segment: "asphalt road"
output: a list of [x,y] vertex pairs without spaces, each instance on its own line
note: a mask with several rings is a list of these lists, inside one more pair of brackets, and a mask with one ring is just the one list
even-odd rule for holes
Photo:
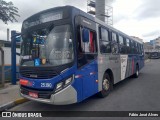
[[[71,105],[60,106],[50,105],[42,103],[31,101],[25,103],[15,107],[10,110],[13,111],[68,111],[66,110],[75,111],[160,111],[160,59],[156,59],[146,63],[145,67],[140,71],[140,75],[138,79],[133,78],[129,78],[119,83],[114,86],[114,89],[108,97],[102,99],[95,96],[93,96],[83,101],[83,102]],[[78,119],[82,119],[84,118],[80,118]],[[125,119],[127,120],[127,118],[123,118]]]

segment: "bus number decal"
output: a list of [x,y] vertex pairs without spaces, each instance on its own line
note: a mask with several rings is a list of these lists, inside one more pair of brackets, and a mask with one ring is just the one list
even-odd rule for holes
[[41,83],[41,87],[44,88],[52,88],[52,84],[50,83]]

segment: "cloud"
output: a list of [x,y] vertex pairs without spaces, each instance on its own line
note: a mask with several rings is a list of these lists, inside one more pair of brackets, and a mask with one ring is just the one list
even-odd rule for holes
[[12,0],[15,6],[18,7],[20,16],[22,17],[18,18],[18,21],[21,22],[23,21],[30,16],[34,14],[43,10],[58,6],[62,6],[64,4],[63,0],[56,1],[54,0],[44,0],[46,1],[42,0],[33,0],[35,1],[31,0],[20,0],[22,1],[16,0]]
[[127,21],[131,19],[133,20],[133,15],[134,17],[135,13],[134,11],[141,5],[141,1],[136,1],[136,2],[133,0],[114,0],[114,2],[112,4],[113,10],[113,14],[114,24],[118,24],[116,23],[120,22],[124,20]]
[[116,24],[120,23],[120,22],[125,20],[125,21],[130,19],[126,16],[121,14],[117,15],[116,14],[113,18],[113,23]]
[[[6,40],[7,38],[7,28],[9,28],[11,32],[11,30],[13,30],[20,31],[21,29],[22,24],[20,23],[16,23],[18,22],[14,23],[8,22],[8,25],[3,23],[4,22],[0,21],[0,40]],[[10,37],[11,37],[11,36],[10,35]]]
[[142,34],[144,38],[145,37],[149,37],[155,35],[153,36],[157,36],[160,35],[160,30],[156,30],[146,33]]
[[[87,11],[87,0],[82,0],[82,1],[79,0],[62,0],[64,2],[64,5],[71,5],[71,6],[74,6],[86,12]],[[82,2],[83,1],[83,2]]]
[[159,4],[160,6],[160,0],[143,0],[143,3],[138,7],[136,11],[135,10],[136,16],[135,17],[140,20],[148,19],[149,18],[154,18],[152,17],[156,18],[159,17],[160,13],[160,9]]
[[[87,9],[87,0],[82,2],[74,0],[44,0],[46,1],[42,0],[12,0],[12,1],[14,5],[15,6],[19,9],[19,13],[20,17],[17,17],[18,23],[14,23],[8,22],[8,25],[4,24],[0,19],[0,39],[6,40],[7,37],[6,32],[7,28],[11,29],[9,30],[14,30],[21,31],[22,22],[27,18],[34,14],[47,9],[59,6],[71,5],[79,8],[82,10],[86,11]],[[5,0],[8,2],[11,0]]]
[[[160,16],[159,18],[160,13],[160,9],[159,4],[160,4],[160,0],[142,0],[138,1],[132,0],[106,0],[108,4],[112,6],[113,8],[113,21],[114,27],[130,35],[140,37],[144,39],[147,41],[153,38],[158,36],[158,31],[160,31]],[[83,2],[79,0],[29,0],[12,0],[13,4],[17,7],[19,8],[19,13],[21,17],[17,17],[18,21],[18,23],[10,23],[9,21],[8,25],[4,24],[1,20],[0,23],[0,39],[6,39],[6,35],[5,33],[8,27],[10,30],[14,30],[21,31],[21,26],[23,21],[30,16],[34,14],[43,10],[48,9],[53,7],[69,5],[74,6],[86,12],[87,10],[87,0],[83,0]],[[12,1],[10,0],[5,0],[8,1]]]

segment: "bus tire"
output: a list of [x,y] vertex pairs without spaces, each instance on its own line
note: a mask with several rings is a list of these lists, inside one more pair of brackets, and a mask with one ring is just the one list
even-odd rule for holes
[[102,84],[102,89],[98,94],[99,97],[103,98],[109,95],[110,91],[111,91],[112,85],[110,77],[108,73],[105,73],[103,77]]
[[139,76],[139,67],[137,63],[136,68],[136,73],[134,74],[134,78],[138,78]]

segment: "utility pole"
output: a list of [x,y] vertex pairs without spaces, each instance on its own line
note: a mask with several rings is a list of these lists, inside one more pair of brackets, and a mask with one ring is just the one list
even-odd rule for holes
[[3,87],[5,83],[5,79],[4,74],[5,74],[4,69],[4,51],[0,46],[1,58],[2,65],[1,68],[2,72],[1,76],[2,80],[2,87]]
[[16,85],[16,31],[11,31],[11,66],[12,64],[11,68],[11,72],[12,80],[11,79],[12,85]]
[[16,73],[16,45],[17,37],[21,35],[21,33],[16,32],[18,31],[12,30],[11,33],[11,64],[12,64],[11,68],[12,72],[11,70],[12,80],[11,81],[12,85],[16,85],[17,78],[16,75],[17,71]]

